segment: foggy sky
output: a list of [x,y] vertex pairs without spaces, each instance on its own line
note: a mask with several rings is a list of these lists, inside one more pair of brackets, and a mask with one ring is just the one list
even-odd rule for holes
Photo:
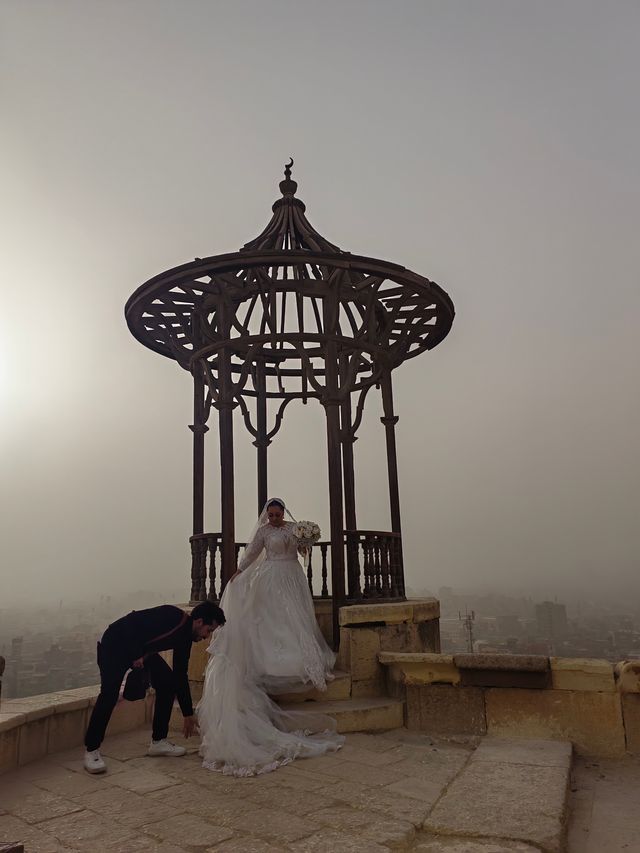
[[[288,156],[313,227],[344,249],[400,263],[444,286],[458,311],[451,333],[438,348],[403,365],[394,375],[406,576],[410,586],[435,590],[442,584],[534,590],[541,595],[639,592],[640,398],[638,381],[640,74],[640,6],[635,2],[333,2],[157,2],[4,0],[0,7],[1,33],[3,249],[0,357],[2,602],[142,588],[189,588],[191,493],[191,385],[188,374],[133,340],[122,313],[130,292],[155,273],[197,257],[236,250],[265,227]],[[317,403],[291,408],[271,451],[269,492],[285,496],[294,513],[328,526],[324,417]],[[372,400],[356,449],[359,527],[389,529],[383,428]],[[237,536],[246,536],[256,516],[254,449],[239,426],[237,433]],[[207,437],[207,529],[219,530],[217,437],[214,421]]]

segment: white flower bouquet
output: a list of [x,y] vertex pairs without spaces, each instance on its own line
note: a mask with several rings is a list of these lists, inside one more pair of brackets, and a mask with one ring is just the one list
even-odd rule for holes
[[298,549],[303,553],[305,558],[304,562],[306,567],[312,545],[320,540],[321,532],[320,528],[315,522],[307,521],[300,521],[295,523],[292,531],[294,536],[298,542]]

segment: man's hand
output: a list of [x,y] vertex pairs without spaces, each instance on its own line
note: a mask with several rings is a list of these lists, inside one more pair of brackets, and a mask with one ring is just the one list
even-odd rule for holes
[[238,570],[230,577],[229,582],[231,582],[238,577],[238,576],[242,574],[242,572]]
[[183,722],[183,736],[188,739],[188,738],[196,733],[198,729],[197,718],[193,715],[189,716],[185,716]]
[[134,660],[132,664],[132,668],[134,668],[139,669],[144,667],[144,657],[140,657],[139,659]]

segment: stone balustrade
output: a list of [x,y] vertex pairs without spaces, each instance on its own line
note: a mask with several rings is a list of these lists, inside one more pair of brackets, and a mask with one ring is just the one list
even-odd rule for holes
[[408,728],[442,735],[465,734],[572,740],[578,753],[589,756],[618,757],[628,753],[640,754],[640,661],[627,661],[614,665],[604,660],[518,655],[451,655],[381,651],[377,658],[386,671],[386,687],[390,695],[405,700],[405,722]]

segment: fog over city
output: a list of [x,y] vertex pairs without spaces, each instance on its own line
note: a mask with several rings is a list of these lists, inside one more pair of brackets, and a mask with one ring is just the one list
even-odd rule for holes
[[[407,362],[394,374],[405,575],[411,591],[437,593],[441,586],[551,599],[632,601],[640,591],[640,384],[638,380],[640,129],[638,94],[640,6],[632,2],[399,2],[150,2],[121,3],[5,0],[0,11],[0,73],[3,105],[2,308],[0,314],[1,608],[124,596],[149,589],[149,604],[189,591],[192,477],[192,384],[185,370],[139,345],[125,325],[123,306],[136,287],[163,270],[194,259],[237,250],[265,227],[289,156],[311,224],[342,249],[399,263],[442,285],[457,308],[452,331],[437,349]],[[290,405],[282,428],[269,451],[269,493],[284,497],[295,516],[316,520],[329,533],[325,418],[320,405]],[[390,530],[384,432],[378,399],[371,394],[355,451],[358,524],[366,529]],[[236,532],[241,541],[256,519],[255,451],[236,411]],[[206,442],[206,530],[220,530],[218,425],[212,416]]]

